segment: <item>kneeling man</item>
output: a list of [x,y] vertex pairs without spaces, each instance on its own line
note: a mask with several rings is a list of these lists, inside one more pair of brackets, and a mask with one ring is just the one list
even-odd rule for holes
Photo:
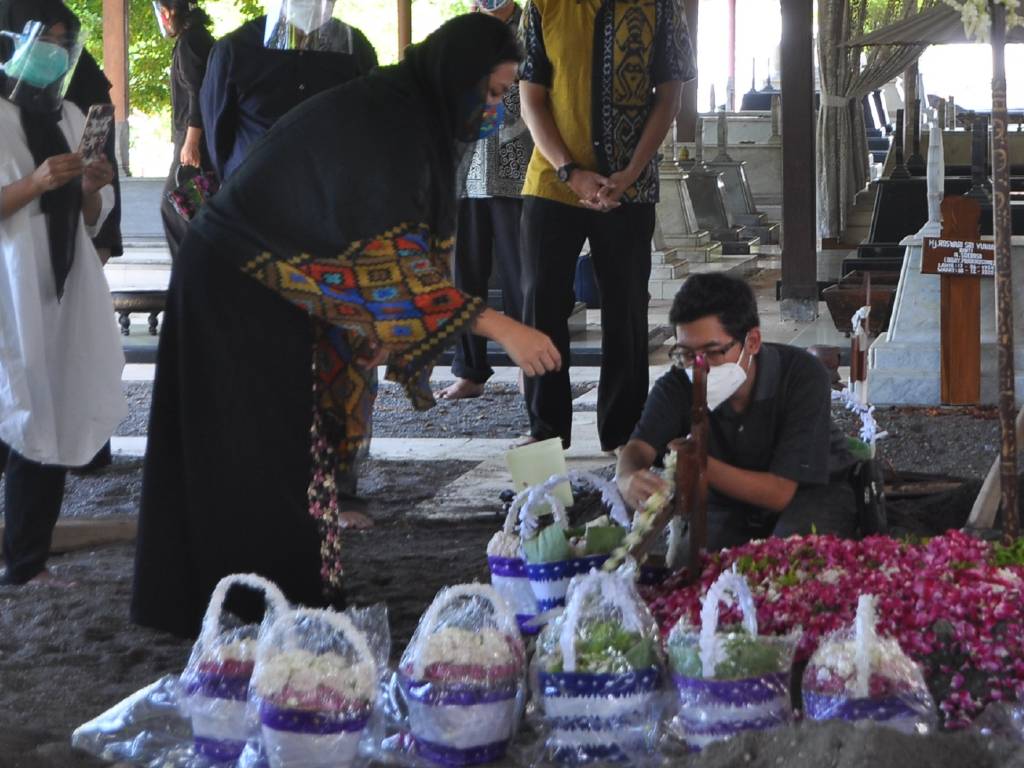
[[830,375],[819,360],[801,348],[762,342],[755,296],[745,281],[719,274],[690,276],[676,295],[670,314],[677,341],[671,353],[673,368],[655,383],[633,435],[621,452],[617,467],[617,483],[627,501],[636,508],[665,483],[649,468],[663,457],[669,441],[689,434],[692,391],[690,375],[696,354],[703,354],[709,364],[708,550],[714,551],[772,535],[783,537],[795,534],[830,533],[849,538],[856,534],[857,517],[856,500],[847,476],[854,462],[847,450],[845,438],[831,420]]

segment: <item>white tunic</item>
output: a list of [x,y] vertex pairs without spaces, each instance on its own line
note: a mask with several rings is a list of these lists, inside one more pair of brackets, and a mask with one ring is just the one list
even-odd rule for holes
[[[0,219],[0,440],[28,459],[45,464],[80,466],[90,461],[128,412],[120,383],[124,360],[108,285],[90,238],[109,213],[115,196],[109,186],[101,190],[103,205],[96,228],[78,227],[74,261],[60,303],[57,299],[45,217],[37,199],[6,219]],[[32,173],[36,167],[27,145],[18,109],[0,98],[0,189]],[[85,121],[80,109],[65,102],[60,126],[73,150],[78,146]]]

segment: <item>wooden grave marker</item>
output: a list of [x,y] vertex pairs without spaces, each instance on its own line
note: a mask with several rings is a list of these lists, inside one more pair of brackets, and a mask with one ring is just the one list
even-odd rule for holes
[[941,204],[943,223],[941,237],[924,237],[921,273],[940,275],[941,289],[940,328],[941,341],[940,364],[940,399],[943,404],[977,404],[980,399],[980,350],[981,346],[980,293],[980,278],[994,275],[994,243],[979,240],[980,204],[975,200],[963,197],[946,197]]
[[[643,561],[650,547],[664,531],[673,517],[677,516],[687,520],[689,525],[688,583],[694,583],[699,580],[701,573],[700,553],[707,547],[707,505],[708,489],[707,466],[709,428],[706,389],[709,366],[701,354],[694,363],[693,398],[691,409],[691,430],[688,437],[671,441],[668,447],[677,453],[675,476],[675,495],[655,515],[641,539],[629,548],[628,555],[639,563]],[[605,566],[606,571],[619,564],[613,556]]]

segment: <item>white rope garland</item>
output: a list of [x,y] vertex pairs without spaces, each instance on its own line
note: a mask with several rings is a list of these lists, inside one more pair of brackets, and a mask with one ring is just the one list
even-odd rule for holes
[[876,441],[888,437],[888,431],[880,431],[874,416],[875,407],[871,405],[862,403],[850,390],[848,386],[841,391],[832,390],[831,396],[833,401],[841,401],[846,409],[854,413],[859,417],[861,424],[859,435],[860,439],[874,448]]

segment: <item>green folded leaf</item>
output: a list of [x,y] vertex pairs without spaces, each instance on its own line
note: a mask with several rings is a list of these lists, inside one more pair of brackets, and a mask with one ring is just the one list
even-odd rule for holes
[[535,537],[523,541],[523,549],[527,562],[531,564],[541,564],[561,561],[571,558],[571,553],[565,532],[556,525],[550,525],[540,531]]
[[585,542],[585,555],[600,555],[609,554],[620,546],[626,535],[625,529],[618,526],[603,526],[599,527],[590,527],[586,529]]

